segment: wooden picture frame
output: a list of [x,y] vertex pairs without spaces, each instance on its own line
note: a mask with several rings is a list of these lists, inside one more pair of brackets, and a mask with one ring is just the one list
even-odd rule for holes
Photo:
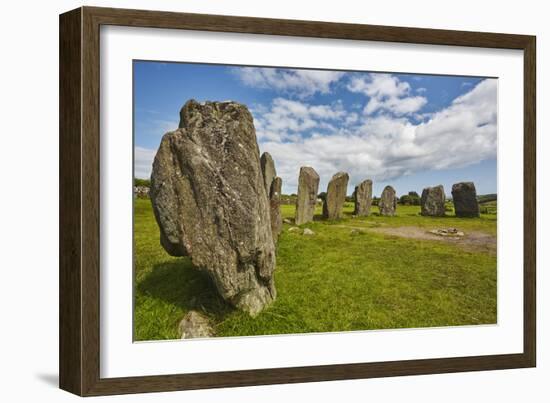
[[[60,304],[60,388],[84,396],[288,383],[503,369],[533,367],[536,363],[535,259],[536,255],[536,135],[536,41],[534,36],[349,24],[135,10],[83,7],[60,15]],[[310,37],[508,49],[518,49],[524,51],[524,197],[524,260],[523,353],[496,355],[282,368],[118,378],[100,378],[99,258],[100,232],[99,228],[100,178],[99,115],[100,25],[111,25]]]

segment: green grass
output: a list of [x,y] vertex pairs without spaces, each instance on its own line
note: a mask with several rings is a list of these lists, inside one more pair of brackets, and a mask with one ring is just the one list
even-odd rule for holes
[[480,208],[480,212],[486,214],[496,214],[497,212],[497,201],[495,200],[496,201],[491,201],[483,202],[479,203]]
[[[362,218],[352,218],[353,203],[346,203],[344,219],[332,222],[320,220],[321,208],[316,211],[316,221],[302,226],[313,230],[316,235],[309,237],[287,230],[291,225],[286,224],[277,246],[277,264],[275,279],[278,295],[277,300],[255,318],[231,308],[218,297],[209,279],[193,267],[189,258],[173,258],[166,254],[159,243],[159,231],[148,199],[136,199],[135,205],[135,340],[178,339],[177,325],[188,310],[199,309],[211,318],[218,336],[234,336],[440,326],[485,324],[496,323],[496,255],[481,251],[469,251],[446,242],[409,239],[385,235],[368,229],[379,227],[417,226],[427,228],[456,227],[466,232],[475,231],[496,235],[496,214],[484,214],[478,219],[461,219],[450,216],[441,218],[421,217],[419,206],[398,206],[398,215],[394,217],[373,216]],[[282,205],[283,217],[293,217],[295,206]]]

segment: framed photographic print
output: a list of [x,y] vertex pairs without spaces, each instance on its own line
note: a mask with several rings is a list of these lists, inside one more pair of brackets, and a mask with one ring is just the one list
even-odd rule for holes
[[535,199],[535,36],[84,7],[60,15],[60,388],[82,396],[501,369],[535,366]]

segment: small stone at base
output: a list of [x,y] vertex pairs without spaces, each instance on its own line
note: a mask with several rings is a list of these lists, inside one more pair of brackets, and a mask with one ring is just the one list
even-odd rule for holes
[[179,325],[179,330],[182,339],[195,338],[199,338],[212,337],[214,333],[209,320],[206,316],[196,311],[193,310],[188,312],[182,320]]

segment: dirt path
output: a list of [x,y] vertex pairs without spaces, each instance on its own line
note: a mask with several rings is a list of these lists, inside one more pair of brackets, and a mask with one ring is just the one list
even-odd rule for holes
[[384,227],[372,228],[365,228],[366,230],[393,236],[415,239],[437,241],[451,243],[470,251],[480,251],[495,254],[497,248],[496,237],[479,231],[467,231],[463,237],[447,237],[434,234],[428,232],[431,228],[427,228],[412,226],[404,226],[391,228]]

